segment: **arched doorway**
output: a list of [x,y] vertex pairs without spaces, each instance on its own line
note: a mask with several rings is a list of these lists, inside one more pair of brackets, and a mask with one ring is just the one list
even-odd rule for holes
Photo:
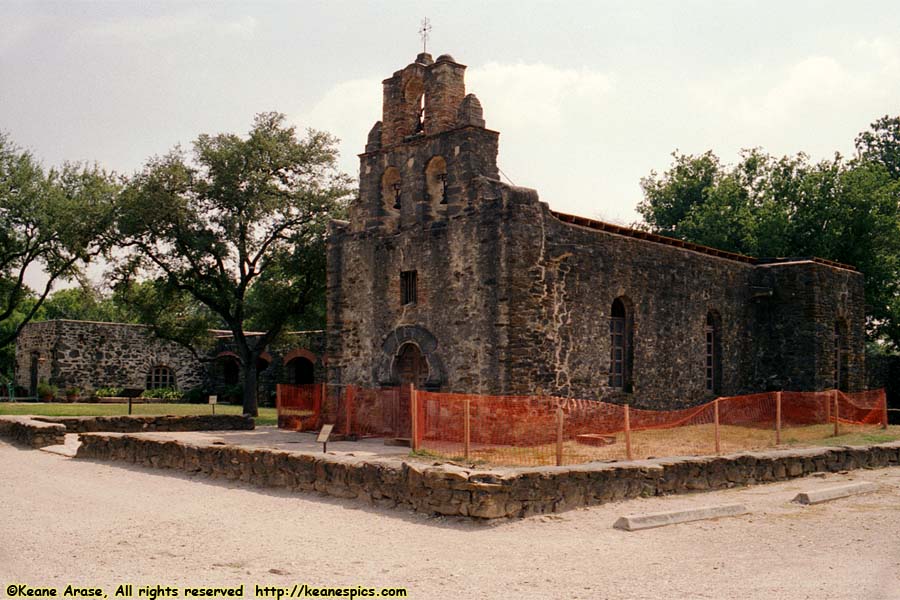
[[425,358],[417,346],[413,343],[408,342],[402,345],[398,352],[397,356],[394,363],[395,375],[395,380],[403,387],[407,387],[411,383],[417,388],[423,388],[428,378],[428,365]]
[[228,386],[234,386],[240,384],[240,364],[237,358],[229,355],[219,357],[222,374],[223,383]]
[[286,365],[288,378],[289,382],[293,384],[306,385],[315,383],[315,375],[314,364],[308,358],[302,357],[297,357],[290,360]]
[[410,383],[417,389],[422,389],[427,381],[429,372],[427,360],[415,343],[407,342],[400,347],[394,361],[393,378],[400,386],[398,399],[392,420],[397,437],[403,439],[411,437],[411,410]]

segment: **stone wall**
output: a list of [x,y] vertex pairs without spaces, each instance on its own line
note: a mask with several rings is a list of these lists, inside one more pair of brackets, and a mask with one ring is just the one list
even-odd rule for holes
[[[511,247],[509,273],[511,391],[524,394],[538,392],[569,397],[615,399],[619,397],[641,407],[666,408],[701,402],[713,395],[706,388],[706,323],[708,311],[717,311],[721,320],[721,395],[732,395],[747,390],[752,337],[749,330],[750,292],[749,281],[753,265],[592,228],[560,221],[544,203],[509,200],[504,218],[504,235]],[[609,387],[611,309],[617,297],[625,307],[632,353],[630,389],[614,390]]]
[[[207,360],[201,361],[181,345],[153,337],[150,329],[142,325],[62,320],[29,323],[25,326],[16,341],[16,382],[18,386],[33,393],[32,384],[42,380],[60,387],[59,396],[64,398],[66,388],[78,387],[83,397],[103,386],[144,390],[148,372],[155,366],[166,366],[174,371],[176,387],[183,392],[200,387],[207,394],[218,394],[224,401],[233,385],[226,385],[224,361],[237,359],[232,341],[228,337],[218,339]],[[259,373],[259,400],[261,405],[274,405],[276,384],[290,382],[286,363],[300,352],[314,364],[316,382],[325,380],[325,337],[322,331],[286,333],[277,343],[270,346],[265,353],[267,367]],[[36,376],[32,382],[32,367],[36,368]]]
[[107,432],[133,433],[138,432],[167,432],[233,430],[254,430],[255,424],[252,417],[240,415],[213,415],[198,415],[176,416],[172,415],[154,416],[49,417],[33,417],[34,421],[63,425],[68,433]]
[[39,421],[27,416],[2,416],[0,420],[0,438],[6,439],[15,443],[35,448],[64,444],[65,440],[66,428],[61,425]]
[[756,302],[753,308],[750,333],[755,341],[752,373],[748,385],[754,389],[816,391],[835,387],[835,324],[840,320],[847,324],[847,348],[842,357],[846,364],[846,381],[838,385],[846,391],[860,391],[866,388],[865,349],[865,324],[863,278],[860,273],[807,260],[797,260],[780,263],[760,264],[754,268],[753,284],[772,290],[772,296]]
[[[103,387],[145,389],[148,374],[154,366],[166,366],[175,373],[176,386],[183,391],[201,385],[203,378],[203,366],[189,351],[174,343],[154,338],[148,328],[141,325],[60,320],[28,323],[16,340],[16,384],[30,390],[32,363],[36,361],[39,380],[49,382],[59,387],[62,395],[67,387],[79,387],[84,393]],[[38,356],[46,360],[42,363],[36,360]]]
[[[448,219],[441,227],[415,228],[396,236],[382,237],[363,234],[338,234],[329,247],[329,302],[330,382],[359,384],[369,387],[398,384],[392,365],[393,359],[402,343],[413,342],[423,352],[428,363],[429,375],[425,387],[463,392],[479,391],[487,393],[503,389],[496,375],[501,372],[503,342],[495,326],[505,305],[496,288],[499,246],[497,214],[485,211]],[[413,304],[401,305],[399,273],[407,270],[417,270],[418,300]]]
[[492,470],[471,470],[452,465],[435,465],[398,459],[362,459],[357,457],[298,453],[230,446],[197,445],[140,435],[90,433],[81,435],[77,458],[116,460],[146,466],[203,474],[213,478],[239,481],[258,486],[283,488],[304,492],[316,491],[336,497],[360,500],[373,505],[407,507],[423,513],[484,518],[520,517],[555,512],[630,498],[711,490],[790,479],[814,473],[900,465],[900,442],[871,446],[802,449],[738,454],[719,457],[677,458],[615,463],[591,463],[577,466]]

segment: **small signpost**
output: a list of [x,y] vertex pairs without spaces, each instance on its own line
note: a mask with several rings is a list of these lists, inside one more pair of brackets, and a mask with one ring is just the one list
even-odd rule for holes
[[210,395],[209,398],[209,403],[211,406],[212,410],[212,414],[215,415],[215,407],[217,403],[217,395]]
[[323,444],[323,453],[326,453],[327,449],[327,443],[335,424],[326,424],[322,426],[322,427],[317,437],[316,441]]

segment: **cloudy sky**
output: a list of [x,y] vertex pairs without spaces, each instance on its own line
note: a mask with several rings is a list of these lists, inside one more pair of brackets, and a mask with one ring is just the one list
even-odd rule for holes
[[27,2],[0,0],[0,128],[50,166],[66,160],[92,160],[118,172],[133,173],[151,156],[191,142],[200,132],[247,132],[255,112],[283,111],[295,125],[328,130],[341,138],[342,166],[355,175],[368,128],[381,116],[381,80],[413,60],[422,47],[416,30],[426,14],[434,25],[428,50],[434,55],[449,53],[466,66],[468,90],[480,96],[488,126],[501,132],[500,167],[515,184],[536,188],[553,209],[624,223],[633,223],[643,175],[668,168],[673,149],[693,154],[710,149],[732,162],[741,148],[759,146],[777,155],[804,151],[815,157],[852,153],[852,138],[880,115],[900,113],[900,2],[824,1],[534,2],[530,1],[376,2],[126,2]]

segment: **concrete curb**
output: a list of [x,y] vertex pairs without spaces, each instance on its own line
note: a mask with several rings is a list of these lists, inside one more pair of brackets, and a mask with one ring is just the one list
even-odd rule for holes
[[630,531],[634,531],[693,521],[725,517],[739,516],[749,512],[746,506],[741,504],[728,504],[654,513],[621,516],[614,524],[614,528]]
[[813,505],[850,496],[874,492],[879,489],[879,485],[869,482],[860,482],[803,492],[799,493],[792,502],[809,505]]

